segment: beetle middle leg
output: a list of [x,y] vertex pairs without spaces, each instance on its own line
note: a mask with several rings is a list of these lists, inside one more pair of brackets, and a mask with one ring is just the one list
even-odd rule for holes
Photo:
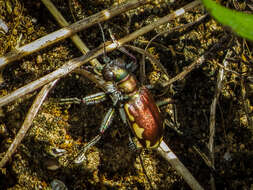
[[78,155],[74,160],[74,163],[79,164],[83,162],[86,159],[85,154],[87,150],[98,142],[101,138],[104,133],[109,127],[112,122],[115,111],[115,108],[110,108],[107,112],[100,126],[99,133],[98,135],[94,137],[91,141],[89,141],[87,145],[82,148]]
[[[92,139],[92,140],[88,142],[88,144],[83,147],[82,148],[78,155],[74,160],[74,163],[79,164],[86,160],[85,154],[87,150],[98,142],[101,138],[104,133],[109,127],[113,119],[114,113],[115,113],[115,109],[116,108],[112,107],[107,112],[104,118],[101,123],[99,131],[99,134]],[[77,98],[68,98],[62,99],[60,100],[60,104],[68,104],[73,103],[80,104],[91,105],[99,103],[104,101],[107,100],[108,94],[104,92],[99,92],[85,97],[81,99]]]

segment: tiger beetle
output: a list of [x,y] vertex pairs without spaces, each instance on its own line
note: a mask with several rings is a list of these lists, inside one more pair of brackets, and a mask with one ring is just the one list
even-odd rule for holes
[[[112,60],[104,54],[103,58],[105,63],[101,71],[104,83],[103,88],[104,92],[99,92],[85,97],[81,99],[75,98],[69,98],[60,100],[63,103],[73,103],[89,105],[100,103],[106,100],[110,97],[112,101],[112,107],[107,112],[101,123],[99,130],[99,134],[92,139],[87,145],[82,148],[78,155],[74,160],[74,163],[79,164],[86,160],[85,154],[88,149],[99,141],[104,133],[109,127],[113,120],[117,108],[124,125],[129,125],[132,132],[140,144],[144,148],[157,148],[162,140],[163,138],[164,123],[160,115],[158,106],[154,100],[149,90],[150,86],[139,85],[138,82],[132,72],[137,68],[136,61],[131,62],[128,65],[123,59],[116,59]],[[129,55],[135,60],[135,57],[121,47],[120,50]],[[160,102],[160,106],[168,103],[162,102]],[[112,38],[115,44],[116,43],[114,38]]]

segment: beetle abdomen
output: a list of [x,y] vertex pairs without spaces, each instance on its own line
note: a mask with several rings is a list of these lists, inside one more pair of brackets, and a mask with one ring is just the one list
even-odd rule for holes
[[132,130],[144,148],[156,148],[160,143],[162,139],[163,131],[163,122],[160,116],[158,108],[156,105],[154,100],[146,87],[141,87],[137,93],[131,97],[131,98],[124,106],[124,108],[128,117]]

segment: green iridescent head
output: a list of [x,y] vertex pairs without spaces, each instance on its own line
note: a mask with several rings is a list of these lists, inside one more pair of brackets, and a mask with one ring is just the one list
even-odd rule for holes
[[122,59],[117,59],[115,60],[114,60],[104,66],[102,73],[105,80],[110,81],[120,82],[122,80],[129,74],[125,67],[126,64],[125,63]]

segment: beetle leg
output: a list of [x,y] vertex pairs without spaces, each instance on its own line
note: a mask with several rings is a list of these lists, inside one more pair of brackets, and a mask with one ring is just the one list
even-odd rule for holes
[[77,98],[68,98],[62,99],[60,100],[60,104],[68,104],[73,103],[80,104],[82,103],[86,105],[91,105],[99,103],[104,101],[108,98],[107,97],[106,93],[102,92],[98,92],[100,93],[93,94],[85,97],[81,99]]
[[158,107],[169,104],[173,104],[175,101],[171,98],[167,98],[162,100],[156,101],[156,104]]
[[169,104],[173,104],[171,105],[173,106],[169,115],[170,115],[169,119],[164,119],[164,124],[165,124],[169,127],[176,131],[178,134],[183,135],[183,132],[179,130],[180,124],[178,121],[177,116],[177,110],[174,104],[175,102],[176,101],[170,98],[167,98],[156,102],[156,104],[158,107]]
[[77,98],[63,98],[65,99],[60,99],[59,104],[73,104],[71,103],[80,104],[82,102],[81,99]]
[[84,97],[83,99],[82,97],[82,101],[81,99],[82,103],[83,103],[87,105],[91,105],[99,103],[104,101],[108,98],[107,97],[106,93],[102,92],[100,92],[98,93]]
[[128,146],[129,150],[133,152],[137,152],[138,149],[136,144],[133,139],[133,135],[132,137],[131,133],[129,133],[129,141]]
[[119,110],[120,116],[122,120],[125,125],[128,125],[127,120],[126,114],[123,107],[120,107]]
[[86,160],[85,154],[87,150],[98,142],[101,138],[104,133],[109,127],[112,122],[115,111],[115,108],[110,108],[106,114],[100,126],[99,133],[99,134],[95,137],[85,146],[82,149],[79,153],[78,156],[74,159],[74,163],[79,164]]

